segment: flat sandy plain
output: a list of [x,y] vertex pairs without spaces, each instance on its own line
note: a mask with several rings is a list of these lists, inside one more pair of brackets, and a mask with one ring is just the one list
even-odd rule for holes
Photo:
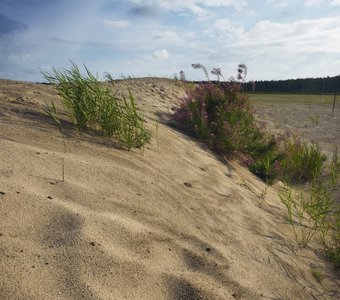
[[305,95],[283,94],[254,94],[249,96],[255,108],[258,118],[265,121],[271,131],[281,130],[288,130],[309,141],[318,143],[325,152],[333,152],[336,146],[340,150],[340,95],[337,94],[333,116],[332,111],[334,95]]
[[[259,205],[264,184],[236,161],[223,162],[199,143],[166,125],[171,109],[185,93],[182,85],[166,79],[145,78],[117,82],[116,88],[126,92],[128,85],[137,99],[139,109],[144,112],[148,128],[152,131],[153,139],[142,151],[137,149],[130,151],[119,149],[116,144],[92,132],[78,133],[62,114],[67,150],[65,154],[61,136],[54,122],[42,112],[52,100],[58,102],[58,98],[52,86],[4,80],[0,82],[0,299],[225,299],[335,299],[339,297],[339,279],[322,256],[318,244],[313,242],[308,248],[297,250],[292,231],[285,219],[285,210],[278,197],[275,187],[271,187],[263,204]],[[276,122],[282,112],[282,107],[276,111],[265,106],[257,106],[259,117],[274,116],[268,122]],[[313,268],[325,276],[320,284],[312,275]],[[65,158],[65,182],[61,181],[61,158]],[[330,121],[318,110],[321,123]],[[335,141],[339,144],[339,130],[334,130]]]

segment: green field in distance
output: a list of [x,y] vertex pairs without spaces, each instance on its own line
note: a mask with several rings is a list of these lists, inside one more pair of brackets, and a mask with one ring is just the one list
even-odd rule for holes
[[[254,103],[269,102],[281,103],[294,102],[299,103],[328,104],[328,105],[333,103],[334,95],[328,94],[278,94],[252,93],[248,94],[251,101],[254,101]],[[340,95],[337,95],[336,99],[336,103],[340,103]]]

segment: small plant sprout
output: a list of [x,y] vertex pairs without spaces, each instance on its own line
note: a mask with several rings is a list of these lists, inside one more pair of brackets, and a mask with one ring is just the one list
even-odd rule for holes
[[325,276],[325,274],[318,269],[316,268],[312,268],[311,271],[311,273],[317,282],[321,284]]
[[279,193],[280,198],[282,203],[286,206],[287,210],[287,219],[289,223],[292,227],[296,240],[300,248],[306,248],[313,237],[316,234],[317,230],[312,221],[308,216],[306,209],[308,203],[305,197],[306,197],[303,190],[295,190],[288,185],[289,184],[284,184]]
[[311,116],[309,117],[311,121],[313,127],[315,127],[319,125],[319,115],[315,115],[317,116]]
[[269,187],[269,186],[266,182],[265,185],[263,189],[261,191],[260,196],[259,196],[261,200],[260,205],[261,206],[264,201],[268,191]]
[[160,149],[159,144],[159,123],[160,122],[156,121],[156,136],[157,146],[158,154]]
[[193,65],[192,63],[192,67],[195,69],[202,69],[205,75],[207,80],[210,81],[210,79],[208,73],[206,69],[202,64],[198,63],[194,63]]
[[[50,110],[45,110],[45,113],[49,116],[55,121],[57,125],[59,130],[62,137],[63,142],[64,154],[66,154],[66,144],[63,132],[61,123],[60,118],[55,105],[53,101],[51,101],[51,106]],[[65,164],[64,155],[62,158],[62,182],[66,181],[65,180]]]
[[331,177],[332,191],[332,193],[335,189],[337,184],[337,179],[339,175],[340,171],[340,164],[338,154],[338,150],[336,146],[335,149],[333,153],[332,160],[330,168]]
[[260,204],[261,206],[264,201],[268,191],[270,185],[270,181],[269,177],[271,166],[271,161],[269,156],[267,155],[264,161],[264,167],[266,176],[265,179],[265,185],[262,191],[261,190],[260,199],[262,200]]

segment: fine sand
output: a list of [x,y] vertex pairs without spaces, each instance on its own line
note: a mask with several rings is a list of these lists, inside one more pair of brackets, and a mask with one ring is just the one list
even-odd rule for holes
[[[55,123],[42,112],[52,100],[60,103],[52,86],[0,80],[0,299],[224,299],[336,299],[339,295],[339,279],[324,259],[317,243],[311,243],[308,248],[298,250],[291,228],[285,219],[285,210],[274,187],[269,188],[265,201],[260,206],[260,195],[265,185],[236,161],[222,161],[201,144],[170,127],[167,122],[171,108],[184,94],[184,88],[173,80],[146,78],[118,82],[115,87],[123,92],[129,86],[137,99],[139,109],[144,113],[148,127],[152,132],[152,141],[142,150],[136,149],[129,151],[120,149],[113,143],[93,132],[78,133],[62,114],[66,145],[65,154],[61,135]],[[320,284],[311,273],[314,268],[324,276]],[[62,182],[62,157],[65,161],[65,182]]]

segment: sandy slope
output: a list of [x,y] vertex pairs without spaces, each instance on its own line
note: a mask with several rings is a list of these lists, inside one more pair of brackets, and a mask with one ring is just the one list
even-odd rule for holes
[[[125,151],[115,147],[113,143],[91,133],[79,134],[65,121],[67,153],[63,152],[62,138],[53,122],[41,112],[51,99],[58,99],[52,87],[4,80],[0,82],[0,299],[328,299],[337,297],[339,282],[313,248],[296,251],[292,233],[284,218],[285,212],[274,189],[270,189],[265,202],[259,206],[262,183],[236,162],[223,163],[200,144],[166,125],[166,118],[172,106],[184,93],[183,89],[170,80],[146,78],[119,82],[116,88],[123,90],[130,85],[153,133],[153,140],[144,150]],[[321,284],[317,282],[310,272],[315,266],[327,276]],[[61,157],[65,157],[65,182],[61,181]],[[156,119],[160,121],[158,132],[154,131]]]

